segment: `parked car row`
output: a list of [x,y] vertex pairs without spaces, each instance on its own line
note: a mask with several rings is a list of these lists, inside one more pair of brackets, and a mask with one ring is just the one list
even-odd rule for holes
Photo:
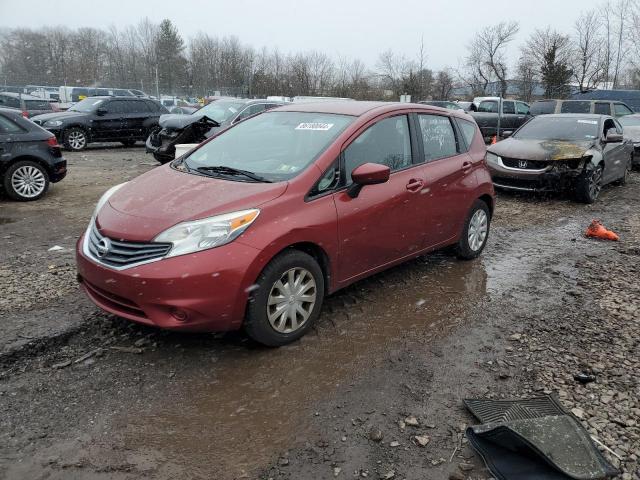
[[[67,170],[56,136],[70,146],[79,139],[68,132],[83,132],[84,145],[97,138],[136,139],[157,136],[165,146],[194,134],[194,125],[202,125],[200,132],[206,139],[186,153],[126,183],[112,187],[101,198],[77,247],[78,277],[85,292],[102,309],[135,322],[183,331],[222,331],[243,328],[255,341],[271,346],[285,345],[305,335],[319,315],[324,296],[356,281],[427,252],[451,246],[462,260],[481,255],[488,239],[495,202],[495,189],[538,191],[570,189],[580,202],[593,203],[605,184],[627,181],[636,142],[625,136],[621,121],[613,116],[590,113],[546,114],[533,117],[505,140],[486,148],[477,121],[463,111],[416,104],[350,101],[293,103],[259,100],[219,100],[200,110],[200,115],[168,115],[160,137],[131,107],[161,116],[149,110],[165,108],[154,100],[119,97],[92,97],[77,103],[75,111],[34,117],[34,123],[9,109],[0,110],[0,137],[3,185],[10,197],[22,200],[40,198],[50,182],[61,181]],[[119,134],[108,137],[100,131],[100,122],[111,123]],[[621,117],[633,128],[640,130],[636,117]]]

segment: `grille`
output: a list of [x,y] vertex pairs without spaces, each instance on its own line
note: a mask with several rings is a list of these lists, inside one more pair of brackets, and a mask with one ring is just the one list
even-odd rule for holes
[[[526,170],[539,170],[543,169],[548,166],[548,162],[544,161],[539,161],[509,158],[502,157],[502,161],[504,165],[510,168],[514,168]],[[520,166],[520,162],[526,161],[526,165],[524,168]]]
[[117,241],[101,235],[94,223],[89,234],[88,245],[89,251],[93,257],[101,263],[113,267],[127,267],[157,259],[164,257],[173,246],[169,243],[147,243],[137,242]]

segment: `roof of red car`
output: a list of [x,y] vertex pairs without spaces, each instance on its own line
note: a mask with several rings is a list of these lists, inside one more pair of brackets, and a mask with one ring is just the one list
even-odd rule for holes
[[311,112],[318,113],[328,113],[350,115],[359,116],[373,109],[380,107],[388,107],[396,105],[404,105],[391,102],[359,101],[327,101],[292,103],[278,108],[279,111]]

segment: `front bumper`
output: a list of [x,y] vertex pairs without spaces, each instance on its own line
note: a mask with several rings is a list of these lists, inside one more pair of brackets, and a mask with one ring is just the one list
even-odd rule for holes
[[506,166],[501,159],[497,162],[487,162],[495,188],[518,191],[541,192],[561,191],[573,187],[578,176],[583,172],[584,166],[583,160],[569,162],[557,161],[551,161],[543,168],[536,169],[514,168]]
[[121,317],[143,324],[171,330],[208,332],[238,329],[242,323],[250,289],[261,269],[256,263],[261,251],[236,241],[224,246],[192,254],[168,258],[122,270],[115,270],[99,263],[84,252],[84,235],[78,241],[76,252],[78,277],[81,287],[93,302],[102,309]]

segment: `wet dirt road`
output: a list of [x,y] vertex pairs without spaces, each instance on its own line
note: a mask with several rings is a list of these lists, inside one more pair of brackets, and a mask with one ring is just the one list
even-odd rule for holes
[[[0,305],[7,332],[0,353],[0,477],[12,478],[141,478],[351,478],[364,475],[382,478],[446,478],[463,461],[475,479],[490,476],[464,444],[460,426],[472,421],[459,404],[467,396],[520,394],[527,379],[513,359],[495,371],[495,356],[509,348],[508,333],[525,324],[544,323],[585,305],[573,294],[581,276],[577,263],[587,255],[604,258],[617,254],[610,245],[582,238],[582,231],[593,217],[600,217],[632,238],[638,217],[640,178],[636,173],[628,186],[607,188],[596,206],[577,205],[562,197],[543,199],[501,194],[490,242],[481,259],[463,263],[443,253],[421,258],[359,283],[329,298],[315,330],[296,344],[280,349],[258,348],[241,335],[188,335],[162,332],[128,323],[97,311],[75,288],[72,249],[74,239],[83,231],[97,197],[110,186],[154,167],[153,160],[138,149],[115,148],[70,155],[70,176],[38,204],[0,203],[0,266],[5,294]],[[399,428],[397,422],[409,414],[421,418],[421,431],[431,439],[427,449],[416,448],[408,428]],[[385,432],[381,443],[369,439],[371,427]],[[53,245],[62,245],[63,251],[48,252]]]

